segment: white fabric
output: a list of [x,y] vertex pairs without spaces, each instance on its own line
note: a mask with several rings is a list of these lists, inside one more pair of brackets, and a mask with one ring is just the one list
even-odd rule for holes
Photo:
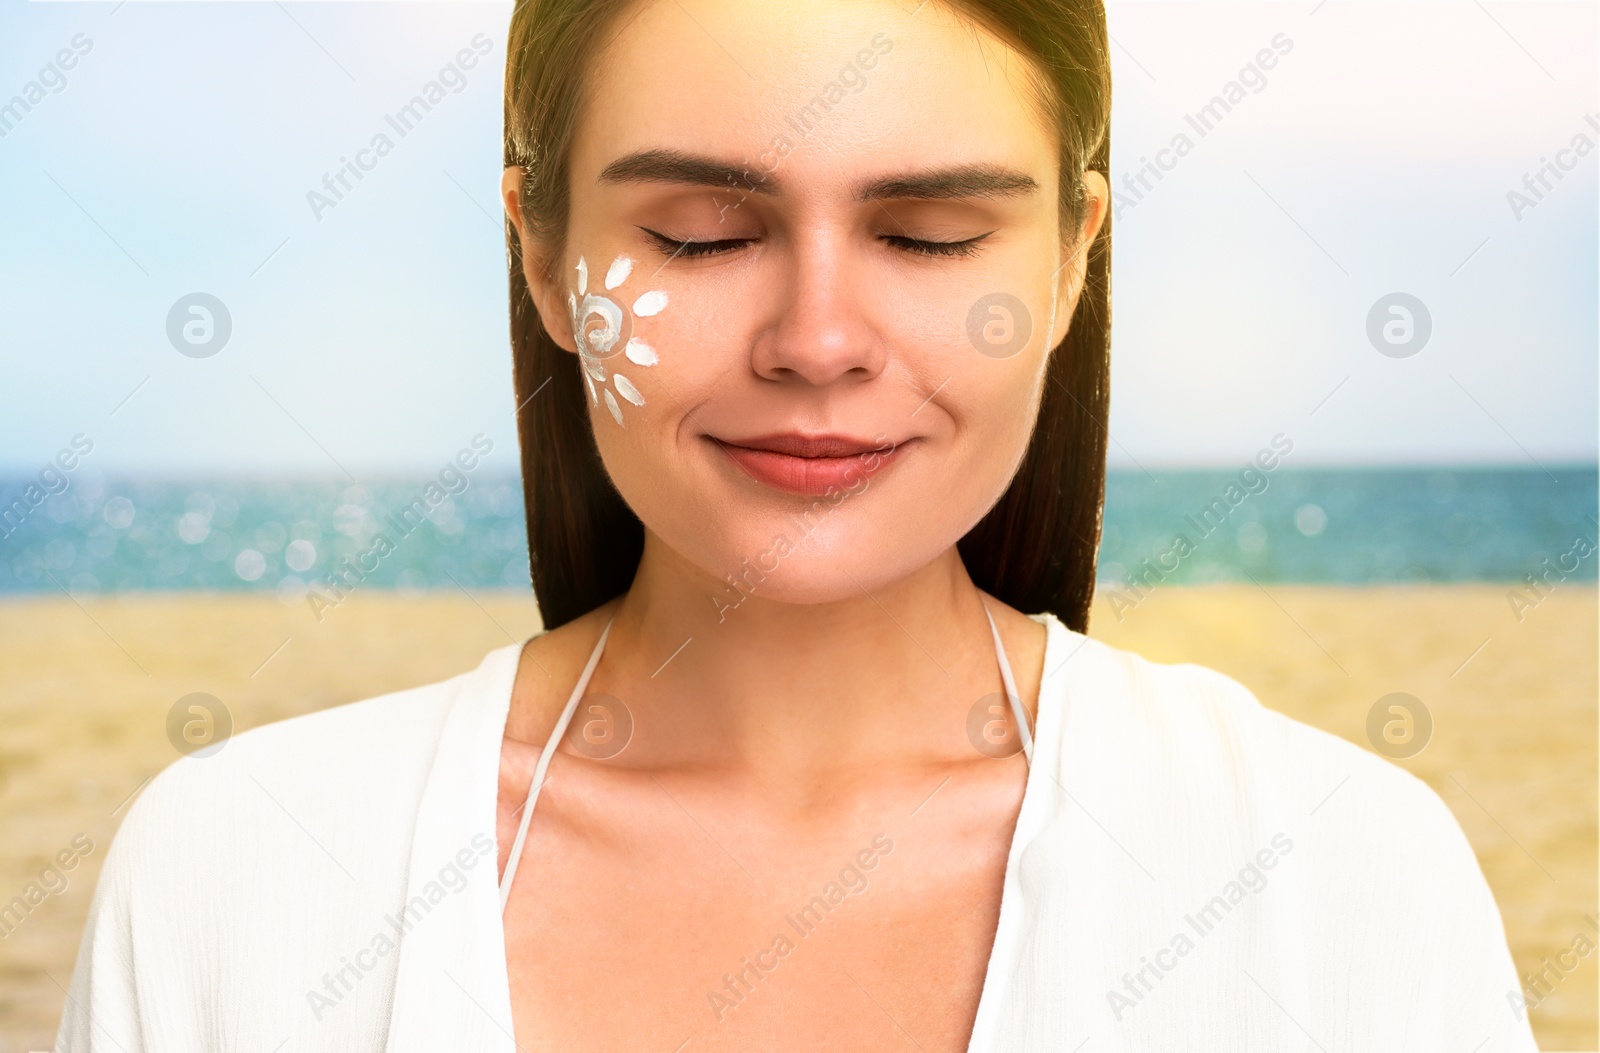
[[[1421,781],[1369,752],[1262,707],[1239,683],[1196,665],[1159,665],[1072,632],[1050,615],[1033,616],[1049,630],[1030,771],[1007,863],[998,926],[969,1049],[972,1053],[1160,1050],[1493,1053],[1534,1049],[1496,906],[1470,847],[1446,805]],[[512,1052],[510,1000],[494,862],[498,757],[520,647],[507,646],[455,679],[268,725],[236,736],[216,756],[182,759],[157,776],[130,808],[100,876],[58,1040],[58,1053]]]

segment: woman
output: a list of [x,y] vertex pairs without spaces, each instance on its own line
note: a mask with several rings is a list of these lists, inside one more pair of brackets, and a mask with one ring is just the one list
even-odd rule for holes
[[264,727],[162,773],[131,809],[102,876],[61,1033],[61,1050],[1112,1049],[1519,1050],[1533,1048],[1497,910],[1468,845],[1445,805],[1418,780],[1360,749],[1262,708],[1240,684],[1197,666],[1160,666],[1086,638],[1104,473],[1109,302],[1109,73],[1104,12],[1094,0],[945,0],[936,3],[519,2],[508,45],[504,198],[509,218],[512,330],[534,582],[547,631],[452,680]]

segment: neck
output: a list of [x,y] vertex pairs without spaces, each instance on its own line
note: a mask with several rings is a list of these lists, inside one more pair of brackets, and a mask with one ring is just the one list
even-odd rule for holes
[[933,763],[973,755],[964,730],[967,712],[982,696],[1003,690],[983,597],[954,548],[904,579],[831,602],[810,604],[778,602],[755,592],[737,592],[686,562],[648,533],[633,587],[618,603],[606,651],[602,690],[636,695],[627,700],[640,730],[649,727],[648,762],[740,768],[769,775],[804,771],[823,773],[862,764]]

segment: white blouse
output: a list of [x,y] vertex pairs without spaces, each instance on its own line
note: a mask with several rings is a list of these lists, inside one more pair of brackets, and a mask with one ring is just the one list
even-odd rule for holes
[[[1239,683],[1198,665],[1160,665],[1076,633],[1045,613],[1048,636],[1031,765],[1007,863],[999,919],[968,1052],[1154,1050],[1493,1053],[1536,1050],[1497,907],[1469,844],[1445,803],[1419,779],[1369,752],[1265,708]],[[496,871],[496,806],[500,749],[521,645],[491,651],[477,669],[452,679],[264,726],[236,736],[216,755],[182,758],[156,777],[131,807],[108,853],[91,909],[56,1046],[58,1053],[439,1053],[448,1049],[513,1053],[511,1009]]]

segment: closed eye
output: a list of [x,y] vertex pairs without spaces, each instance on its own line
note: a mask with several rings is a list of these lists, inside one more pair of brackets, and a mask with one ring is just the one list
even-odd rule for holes
[[[950,242],[931,241],[900,235],[882,235],[883,240],[900,249],[919,255],[933,257],[969,257],[977,254],[979,244],[990,235],[985,234],[973,238]],[[752,243],[755,239],[729,239],[702,241],[672,239],[660,233],[641,227],[643,231],[656,241],[657,245],[668,258],[708,256],[726,253]]]
[[990,235],[986,234],[972,238],[953,242],[941,242],[916,239],[901,235],[883,235],[884,240],[907,251],[926,256],[961,257],[976,255],[979,250],[977,245]]
[[654,231],[640,227],[643,231],[656,241],[658,246],[668,258],[705,256],[719,254],[733,250],[753,241],[755,239],[729,239],[710,241],[690,241],[673,239]]

